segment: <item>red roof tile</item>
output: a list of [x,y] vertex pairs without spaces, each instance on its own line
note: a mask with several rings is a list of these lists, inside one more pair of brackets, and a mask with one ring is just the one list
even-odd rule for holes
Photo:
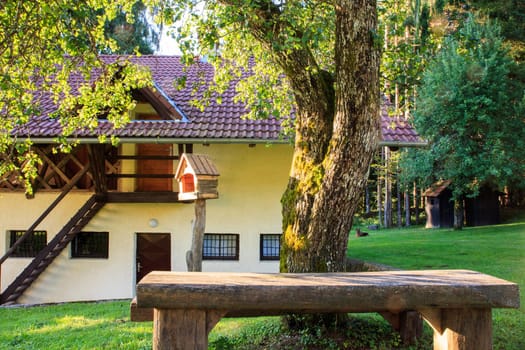
[[[249,142],[276,142],[282,139],[280,135],[281,128],[279,120],[272,118],[264,120],[252,120],[240,118],[247,112],[244,105],[234,101],[235,91],[234,84],[224,93],[220,105],[213,98],[203,112],[190,102],[197,97],[192,93],[193,84],[212,80],[213,68],[209,63],[197,62],[186,71],[178,56],[151,56],[131,57],[132,62],[149,67],[156,87],[160,90],[160,94],[152,94],[167,98],[162,103],[170,109],[180,111],[185,119],[179,120],[132,121],[122,128],[114,130],[109,122],[101,120],[96,131],[79,130],[74,136],[81,138],[93,138],[101,134],[113,134],[128,141],[135,139],[154,138],[168,139],[172,142],[179,138],[189,143],[193,139],[204,139],[210,142],[233,140]],[[382,143],[386,145],[411,145],[424,143],[409,123],[401,119],[389,117],[387,111],[388,103],[383,102],[381,121]],[[48,96],[44,95],[41,100],[41,116],[35,117],[15,132],[20,136],[30,135],[34,141],[56,137],[62,130],[56,119],[49,119],[48,115],[56,110],[56,106]],[[185,73],[187,77],[186,87],[180,90],[175,87],[176,78],[184,76]],[[80,76],[71,76],[71,84],[73,88],[81,83]],[[104,56],[104,60],[111,61],[118,56]]]

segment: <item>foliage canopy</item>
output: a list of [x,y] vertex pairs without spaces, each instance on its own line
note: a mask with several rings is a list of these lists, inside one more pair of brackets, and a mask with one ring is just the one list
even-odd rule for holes
[[[406,178],[413,180],[416,176],[427,185],[432,181],[443,179],[451,180],[455,200],[466,196],[475,196],[481,185],[488,185],[494,188],[501,188],[510,180],[523,174],[525,164],[522,155],[525,149],[525,132],[524,121],[521,113],[523,92],[509,74],[514,64],[500,35],[499,27],[493,23],[481,24],[470,17],[456,35],[446,38],[442,49],[431,63],[425,73],[419,93],[418,108],[414,116],[414,122],[418,131],[430,142],[430,148],[423,150],[414,150],[409,152],[404,164]],[[427,174],[426,180],[417,174]]]
[[[122,62],[104,63],[97,55],[102,51],[118,51],[117,43],[105,35],[105,25],[119,15],[132,13],[132,3],[122,0],[113,1],[99,0],[76,2],[62,0],[44,1],[29,1],[7,0],[0,3],[0,81],[0,108],[2,115],[0,126],[0,152],[3,158],[0,164],[0,175],[18,168],[24,173],[27,189],[31,188],[30,179],[35,176],[35,164],[40,160],[30,151],[31,139],[21,140],[11,137],[13,129],[27,122],[31,117],[39,115],[41,108],[38,104],[40,94],[48,94],[61,103],[60,111],[55,117],[59,118],[64,128],[63,138],[68,137],[78,128],[96,128],[99,115],[104,115],[118,127],[128,120],[125,112],[134,106],[129,90],[149,83],[148,74],[137,67]],[[73,73],[81,76],[86,83],[79,89],[80,95],[71,89],[68,79]],[[95,67],[103,72],[96,81],[92,81],[91,74]]]

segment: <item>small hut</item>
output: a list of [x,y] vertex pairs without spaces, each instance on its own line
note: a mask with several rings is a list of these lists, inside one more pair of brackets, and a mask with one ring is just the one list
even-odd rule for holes
[[434,184],[422,194],[426,197],[425,208],[427,217],[426,228],[446,228],[453,227],[454,221],[454,204],[451,200],[452,196],[452,192],[448,187],[451,182],[449,181],[441,181]]
[[218,178],[219,174],[213,162],[205,155],[183,153],[178,165],[175,176],[179,184],[179,200],[213,199],[218,198]]

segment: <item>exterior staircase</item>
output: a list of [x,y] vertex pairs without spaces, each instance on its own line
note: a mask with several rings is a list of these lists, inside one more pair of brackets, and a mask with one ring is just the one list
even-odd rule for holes
[[15,304],[17,299],[23,294],[40,275],[53,261],[73,239],[90,221],[105,204],[107,200],[105,196],[95,194],[84,204],[62,229],[32,261],[22,272],[4,291],[0,296],[0,304],[4,305]]

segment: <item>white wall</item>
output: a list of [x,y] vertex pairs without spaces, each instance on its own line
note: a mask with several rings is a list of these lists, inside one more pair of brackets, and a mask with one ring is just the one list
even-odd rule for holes
[[[129,298],[134,295],[136,234],[150,232],[171,233],[172,259],[172,270],[186,271],[185,253],[190,247],[194,213],[192,204],[167,203],[163,204],[120,204],[112,203],[106,205],[92,220],[84,231],[109,231],[109,259],[71,259],[69,246],[17,301],[23,303],[37,303],[82,300]],[[219,199],[207,200],[206,233],[240,233],[240,261],[203,261],[203,271],[241,271],[278,272],[278,261],[259,261],[259,233],[281,233],[280,197],[286,186],[293,148],[287,145],[254,146],[226,145],[194,146],[194,153],[207,154],[215,163],[220,173],[219,182]],[[57,192],[37,192],[36,197],[29,200],[21,193],[1,192],[0,197],[0,253],[6,253],[8,241],[7,230],[26,230],[57,196]],[[75,192],[70,194],[37,229],[47,230],[49,241],[92,194],[85,192]],[[17,276],[30,260],[23,258],[10,258],[2,266],[2,291]],[[152,229],[148,223],[151,218],[157,219],[159,225]]]

